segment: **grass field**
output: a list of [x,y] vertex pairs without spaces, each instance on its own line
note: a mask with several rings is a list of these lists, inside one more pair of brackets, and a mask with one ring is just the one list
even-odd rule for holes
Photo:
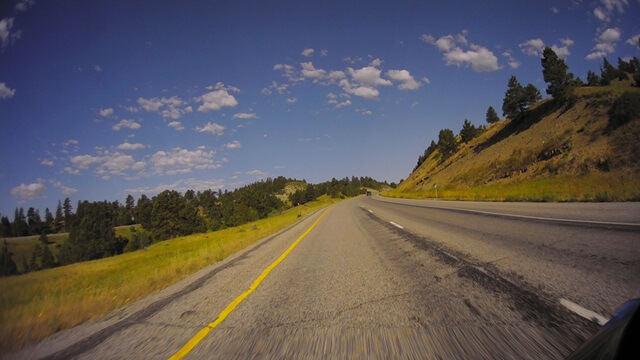
[[299,210],[303,216],[315,210],[339,201],[324,196],[299,208],[288,210],[279,215],[240,226],[219,231],[192,235],[156,243],[146,249],[104,259],[80,263],[23,275],[0,278],[0,348],[3,353],[17,350],[61,330],[75,326],[85,321],[98,318],[117,308],[170,285],[206,266],[221,260],[253,243],[298,221]]
[[[452,200],[516,201],[552,202],[557,201],[561,202],[568,201],[640,201],[640,178],[635,174],[594,174],[582,177],[558,177],[523,183],[515,183],[500,185],[481,186],[467,189],[462,188],[446,189],[438,189],[438,198]],[[428,190],[430,191],[406,192],[392,190],[381,193],[382,196],[398,198],[435,198],[435,189]]]

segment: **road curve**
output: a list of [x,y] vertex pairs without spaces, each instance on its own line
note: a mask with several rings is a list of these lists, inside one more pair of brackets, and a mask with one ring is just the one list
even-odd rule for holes
[[[188,353],[185,358],[300,358],[368,357],[389,358],[563,358],[598,329],[597,319],[589,320],[563,305],[568,301],[607,319],[622,301],[640,296],[640,233],[632,229],[571,225],[458,211],[418,205],[432,203],[363,197],[333,205],[326,215],[233,311]],[[15,358],[169,358],[212,321],[296,241],[322,215],[319,211],[295,225],[150,297],[109,314],[105,319],[62,332],[10,357]],[[498,209],[472,204],[469,209],[516,215],[555,217],[555,211]],[[590,214],[586,205],[573,218],[598,221],[613,221],[600,214]],[[615,222],[636,222],[632,215]]]

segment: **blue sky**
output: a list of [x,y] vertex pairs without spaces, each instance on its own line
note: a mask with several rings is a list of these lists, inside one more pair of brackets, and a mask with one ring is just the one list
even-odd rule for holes
[[365,2],[347,1],[82,1],[6,0],[0,6],[0,213],[12,216],[14,207],[55,208],[58,199],[122,200],[128,195],[154,195],[164,189],[230,189],[270,176],[282,175],[317,182],[354,175],[396,182],[409,174],[419,156],[442,127],[458,132],[465,118],[482,125],[489,104],[499,111],[508,78],[515,74],[522,83],[533,83],[544,93],[540,62],[542,46],[552,46],[566,60],[572,72],[584,79],[588,68],[597,71],[604,55],[615,64],[617,57],[639,56],[640,2],[636,0],[530,1]]

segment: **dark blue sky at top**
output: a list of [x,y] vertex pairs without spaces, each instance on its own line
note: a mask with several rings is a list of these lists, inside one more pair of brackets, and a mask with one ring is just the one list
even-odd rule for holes
[[[532,83],[545,93],[536,45],[561,47],[570,70],[584,79],[588,69],[598,70],[603,55],[615,63],[619,57],[637,56],[640,6],[637,0],[440,2],[358,1],[27,1],[4,1],[0,8],[0,148],[0,213],[12,215],[15,206],[54,207],[59,199],[122,200],[128,193],[153,195],[163,189],[234,188],[265,177],[281,175],[317,182],[357,174],[395,182],[408,175],[417,158],[444,127],[458,132],[465,118],[482,125],[488,105],[500,109],[508,78],[515,74],[522,84]],[[288,77],[283,66],[291,68]]]

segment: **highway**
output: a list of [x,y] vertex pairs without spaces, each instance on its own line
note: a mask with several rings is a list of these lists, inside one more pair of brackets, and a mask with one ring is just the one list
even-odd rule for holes
[[16,354],[11,358],[110,358],[169,358],[177,354],[187,359],[306,358],[509,358],[562,359],[599,329],[620,303],[640,296],[640,203],[578,204],[481,203],[389,199],[376,196],[351,199],[312,214],[291,227],[213,265],[164,290],[113,312],[104,319],[66,330]]

